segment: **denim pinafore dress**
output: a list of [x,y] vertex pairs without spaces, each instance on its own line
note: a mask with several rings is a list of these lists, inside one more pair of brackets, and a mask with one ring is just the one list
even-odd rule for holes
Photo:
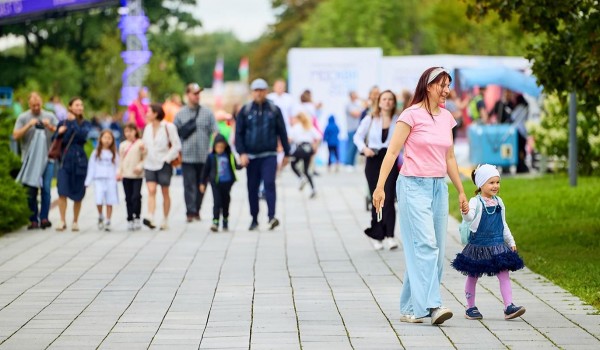
[[476,232],[472,233],[467,244],[464,248],[462,252],[458,254],[451,264],[453,268],[465,275],[480,277],[483,275],[493,276],[504,270],[516,271],[524,267],[523,261],[517,253],[512,251],[510,247],[505,243],[503,235],[504,227],[502,216],[502,208],[498,203],[494,206],[487,206],[480,197],[482,208],[480,222]]

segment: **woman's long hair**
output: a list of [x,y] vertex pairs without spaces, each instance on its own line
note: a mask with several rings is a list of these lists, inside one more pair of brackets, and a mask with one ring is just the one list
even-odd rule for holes
[[450,84],[452,80],[449,74],[445,71],[441,72],[439,75],[428,84],[428,81],[431,73],[436,69],[441,67],[431,67],[424,71],[419,80],[414,92],[413,97],[410,103],[409,107],[419,103],[423,102],[423,106],[433,118],[433,114],[430,109],[430,105],[429,96],[427,91],[427,87],[433,84],[437,84],[447,78]]
[[297,121],[298,121],[305,130],[310,130],[312,127],[312,120],[303,112],[299,112],[296,116]]
[[116,145],[114,135],[112,131],[108,129],[106,129],[101,132],[99,137],[98,140],[96,151],[96,158],[100,160],[101,153],[103,149],[102,143],[101,140],[103,135],[106,134],[110,134],[112,141],[109,147],[110,152],[111,150],[112,156],[112,160],[113,164],[115,163],[116,155]]
[[380,93],[374,106],[373,107],[373,111],[372,115],[376,117],[381,117],[381,113],[380,106],[379,106],[382,96],[386,93],[388,93],[392,95],[393,99],[393,105],[391,113],[392,118],[394,116],[396,112],[397,100],[396,95],[390,90],[386,90]]

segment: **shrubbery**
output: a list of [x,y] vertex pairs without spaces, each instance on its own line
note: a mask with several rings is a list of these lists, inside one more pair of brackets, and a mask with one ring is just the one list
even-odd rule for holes
[[[549,95],[544,101],[540,123],[528,123],[527,128],[535,140],[535,148],[542,154],[551,158],[555,161],[556,170],[566,171],[568,166],[568,105],[566,96]],[[577,117],[578,172],[583,175],[596,175],[600,173],[600,106],[593,115],[588,115],[578,112]],[[578,111],[582,110],[579,105]]]
[[20,168],[21,163],[19,158],[10,150],[9,141],[14,125],[14,120],[8,114],[0,112],[0,211],[0,233],[4,233],[12,231],[21,227],[28,223],[28,219],[30,212],[27,203],[27,198],[25,190],[20,184],[16,183],[14,179]]

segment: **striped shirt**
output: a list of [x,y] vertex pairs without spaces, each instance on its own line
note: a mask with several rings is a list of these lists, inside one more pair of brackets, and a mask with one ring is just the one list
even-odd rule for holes
[[210,150],[210,139],[212,134],[218,131],[217,125],[212,111],[208,107],[200,106],[197,118],[196,117],[197,110],[186,105],[182,107],[175,117],[174,123],[178,130],[188,121],[194,118],[196,119],[196,131],[190,135],[186,140],[181,139],[182,145],[182,162],[187,163],[205,163]]

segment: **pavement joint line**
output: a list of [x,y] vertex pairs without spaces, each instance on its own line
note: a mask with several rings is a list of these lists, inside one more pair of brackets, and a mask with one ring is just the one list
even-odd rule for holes
[[[176,299],[179,291],[182,285],[186,278],[190,268],[193,264],[197,257],[201,249],[204,245],[210,234],[206,234],[198,246],[184,273],[171,301],[161,320],[161,321],[154,334],[148,346],[148,350],[153,342],[156,336],[160,330],[168,313]],[[186,228],[183,233],[190,234],[194,233],[189,233]]]
[[[78,319],[97,298],[108,285],[127,267],[139,253],[141,251],[156,237],[156,234],[149,239],[148,239],[146,243],[139,248],[132,257],[132,258],[128,260],[118,272],[116,272],[112,279],[105,284],[96,295],[81,311],[74,319],[70,321],[68,325],[44,348],[47,349],[58,339],[62,336],[67,329]],[[120,245],[125,241],[130,238],[134,237],[134,234],[130,233],[109,250],[109,252],[102,257],[99,261],[83,273],[80,277],[82,276],[94,267],[100,263],[103,262],[105,257],[114,252],[114,249]],[[79,281],[79,277],[74,283]],[[67,287],[65,290],[69,288]],[[59,295],[63,293],[61,292]]]
[[256,291],[256,264],[257,260],[259,243],[263,232],[258,231],[258,235],[256,241],[254,249],[254,253],[253,270],[252,268],[253,274],[253,286],[252,291],[251,312],[250,319],[249,340],[249,349],[251,349],[252,343],[252,333],[254,321],[254,306]]
[[[363,275],[359,271],[356,266],[348,250],[345,242],[343,238],[340,234],[339,230],[336,225],[333,225],[333,228],[341,243],[348,258],[350,263],[354,269],[354,270],[369,291],[373,299],[380,311],[387,321],[398,340],[402,348],[406,350],[406,348],[402,341],[400,336],[397,331],[394,327],[390,319],[381,306],[381,305],[375,296],[371,288],[365,280]],[[329,216],[331,221],[335,222],[330,210],[328,210]],[[327,197],[325,197],[325,203],[328,208],[329,201],[327,201]],[[383,260],[380,254],[377,255]],[[349,203],[344,203],[347,205]]]
[[[183,232],[180,232],[176,239],[175,238],[169,247],[148,275],[148,276],[144,282],[136,292],[130,302],[124,310],[119,316],[109,331],[99,344],[97,348],[99,349],[123,316],[134,302],[136,298],[150,279],[152,278],[153,274],[170,252],[175,245],[176,245],[183,234]],[[154,235],[150,241],[141,249],[136,253],[134,257],[130,260],[126,266],[134,260],[137,255],[153,241],[157,237],[162,233],[165,234],[169,234],[169,232],[162,231],[158,230]],[[117,273],[113,279],[120,274],[123,269],[121,269],[119,273]]]
[[[16,331],[11,334],[5,339],[0,342],[0,346],[1,345],[8,340],[15,334],[41,313],[63,294],[63,292],[78,281],[84,275],[90,270],[98,264],[102,262],[105,257],[112,252],[112,248],[113,248],[123,242],[127,237],[125,237],[109,249],[108,249],[106,253],[91,266],[87,269],[76,279],[68,285],[59,293],[45,306],[34,315],[26,322],[19,327]],[[51,273],[47,274],[44,278],[33,286],[27,289],[28,290],[34,287],[43,281],[55,272],[67,264],[84,251],[95,243],[100,241],[100,238],[98,238],[84,248],[78,252],[71,258],[66,262],[56,269]],[[22,293],[9,304],[7,306],[11,304],[22,295],[27,291]],[[83,235],[79,235],[78,233],[77,237],[86,237]],[[103,234],[98,236],[101,237],[105,235]]]
[[[300,325],[298,316],[298,312],[296,303],[295,290],[293,285],[291,273],[289,267],[288,242],[288,233],[286,228],[284,224],[282,228],[284,232],[284,248],[285,264],[291,291],[292,303],[294,308],[294,312],[296,321],[296,328],[300,350],[303,349],[300,329]],[[283,217],[285,223],[287,218],[287,214],[284,210]],[[282,196],[285,202],[285,191],[280,191],[282,192]]]
[[[64,245],[70,243],[82,235],[72,235],[73,237],[66,242],[57,246],[49,251],[41,257],[12,275],[4,280],[0,282],[0,286],[4,284],[12,279],[16,276],[43,260],[56,251],[61,249]],[[44,240],[38,244],[33,245],[30,249],[35,249],[39,245],[46,242]],[[10,260],[17,256],[16,255],[8,259]],[[6,261],[0,265],[0,267],[4,265]],[[21,251],[18,255],[23,254]],[[51,237],[51,235],[48,236]]]
[[[38,242],[35,242],[31,245],[26,247],[26,248],[11,256],[0,263],[0,267],[4,266],[5,264],[13,259],[18,256],[31,249],[43,244],[44,243],[54,237],[53,236],[52,234],[48,234],[48,236],[44,239]],[[1,248],[1,249],[5,250],[4,249],[16,244],[20,243],[21,241],[17,239],[15,239],[15,241]],[[21,231],[13,232],[9,234],[15,236],[23,233],[22,230]],[[31,235],[34,236],[39,236],[32,232]]]
[[[317,249],[316,245],[316,241],[313,230],[309,229],[312,243],[314,253],[317,259],[318,264],[325,281],[329,289],[330,294],[332,298],[337,311],[344,328],[349,344],[352,349],[355,349],[351,339],[350,334],[345,321],[341,312],[334,293],[326,273],[323,269],[322,262]],[[311,218],[307,214],[306,224],[308,228],[312,227],[311,226]],[[303,200],[304,211],[307,212],[307,202]]]

